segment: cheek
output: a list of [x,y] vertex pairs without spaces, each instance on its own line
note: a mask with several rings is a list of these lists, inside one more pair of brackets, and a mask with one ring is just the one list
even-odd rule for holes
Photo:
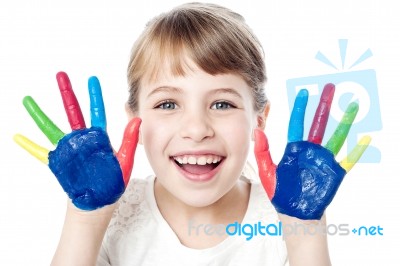
[[148,117],[142,117],[142,122],[140,130],[142,143],[146,152],[148,155],[149,159],[155,156],[160,156],[163,152],[163,151],[171,136],[169,135],[173,134],[172,129],[170,124],[166,123],[162,120],[155,120]]
[[242,154],[247,157],[247,153],[249,149],[251,138],[252,129],[251,126],[251,122],[245,117],[240,117],[235,119],[235,121],[226,120],[219,123],[218,129],[219,133],[224,139],[231,152],[232,153],[240,155]]

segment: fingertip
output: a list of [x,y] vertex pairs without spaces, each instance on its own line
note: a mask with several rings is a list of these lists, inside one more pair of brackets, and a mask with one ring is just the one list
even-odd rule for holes
[[356,101],[352,102],[351,102],[348,107],[349,112],[358,112],[359,108],[359,103]]
[[58,71],[60,72],[57,72],[56,77],[57,80],[62,79],[68,78],[68,74],[67,76],[66,72],[62,71]]
[[91,76],[91,78],[90,76],[88,80],[91,81],[98,81],[98,80],[97,76]]
[[[124,135],[123,138],[123,143],[129,143],[135,145],[136,148],[136,146],[138,141],[139,131],[140,126],[142,121],[139,117],[135,117],[129,121],[125,129]],[[132,139],[134,140],[132,143]],[[124,145],[125,144],[121,145],[124,146]]]
[[267,138],[264,132],[265,131],[263,131],[259,129],[254,129],[254,136],[255,142],[254,149],[256,153],[269,150],[269,146]]
[[31,96],[25,96],[22,101],[22,102],[24,106],[25,107],[27,108],[33,104],[31,103],[34,103],[35,102]]
[[100,83],[98,78],[95,76],[91,76],[88,80],[88,82],[89,88],[98,87],[100,87]]
[[68,90],[72,90],[70,80],[68,76],[65,72],[61,71],[56,74],[56,79],[58,83],[59,87],[59,88],[61,91]]
[[131,138],[129,137],[134,136],[136,139],[139,134],[139,130],[142,120],[138,117],[133,117],[128,123],[125,130],[124,139]]
[[142,121],[141,118],[137,117],[135,117],[131,119],[128,124],[129,127],[134,129],[138,129],[140,126]]
[[335,85],[332,83],[327,83],[324,87],[323,91],[321,95],[321,101],[328,102],[332,102],[335,91]]
[[363,145],[365,146],[369,145],[372,140],[371,136],[367,135],[366,135],[362,137],[359,142],[359,145]]
[[308,97],[308,93],[309,94],[307,89],[304,88],[300,90],[297,95],[299,97]]
[[28,95],[24,97],[22,101],[25,106],[25,103],[33,100],[34,99],[30,96]]
[[332,83],[328,83],[324,86],[324,90],[325,89],[330,91],[335,89],[335,85]]
[[14,135],[13,137],[14,143],[15,141],[18,145],[21,141],[21,139],[23,139],[23,136],[21,134],[18,133]]

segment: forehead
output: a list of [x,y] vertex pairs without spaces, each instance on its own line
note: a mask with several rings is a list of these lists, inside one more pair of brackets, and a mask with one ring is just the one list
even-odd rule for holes
[[182,73],[176,73],[166,64],[163,66],[160,65],[156,75],[151,76],[144,81],[141,88],[146,88],[147,93],[152,90],[158,87],[166,86],[184,89],[191,88],[196,89],[196,88],[204,90],[207,89],[212,89],[231,88],[250,92],[250,88],[241,76],[233,73],[227,73],[211,74],[202,69],[191,60],[187,59],[184,64]]

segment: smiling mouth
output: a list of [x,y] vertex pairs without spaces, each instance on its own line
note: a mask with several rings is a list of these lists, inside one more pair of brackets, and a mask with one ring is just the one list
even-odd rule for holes
[[189,155],[186,155],[182,156],[176,156],[172,157],[172,158],[177,165],[184,171],[191,174],[197,175],[201,175],[206,174],[210,172],[216,168],[224,159],[224,157],[216,155],[207,155],[197,156]]

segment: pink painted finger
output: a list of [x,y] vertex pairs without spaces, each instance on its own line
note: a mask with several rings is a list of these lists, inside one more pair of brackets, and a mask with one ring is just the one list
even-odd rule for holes
[[62,98],[65,110],[72,130],[77,130],[86,128],[85,122],[83,117],[82,112],[77,99],[73,91],[69,78],[65,72],[58,72],[56,77]]
[[134,162],[134,157],[139,137],[139,128],[141,123],[141,119],[136,117],[131,120],[126,127],[125,130],[121,146],[117,154],[117,156],[123,175],[125,186],[128,184],[132,170]]
[[325,85],[325,86],[321,96],[319,104],[315,113],[313,121],[309,132],[308,141],[312,142],[316,144],[321,144],[325,131],[328,119],[332,101],[334,96],[335,88],[335,84],[329,83]]
[[276,186],[276,165],[273,163],[269,149],[268,139],[262,130],[255,129],[254,133],[255,137],[255,143],[254,150],[259,172],[259,175],[264,188],[270,200],[274,197]]

